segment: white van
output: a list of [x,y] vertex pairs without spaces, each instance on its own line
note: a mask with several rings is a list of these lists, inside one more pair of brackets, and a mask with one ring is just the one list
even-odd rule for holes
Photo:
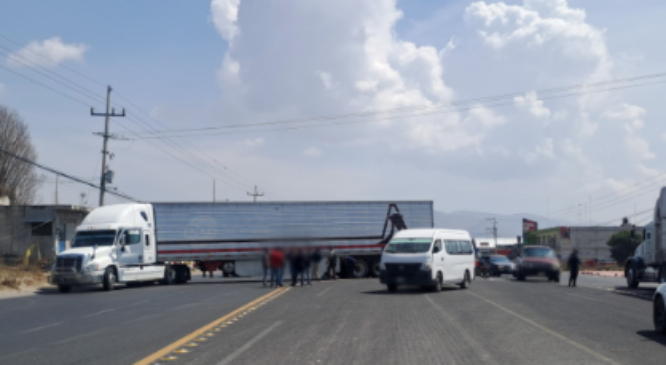
[[430,288],[437,291],[441,290],[443,284],[458,284],[463,290],[469,286],[474,277],[474,270],[475,260],[471,237],[467,231],[459,230],[431,229],[408,229],[396,233],[382,253],[380,265],[380,282],[387,285],[389,291],[393,292],[397,290],[398,285],[418,285]]

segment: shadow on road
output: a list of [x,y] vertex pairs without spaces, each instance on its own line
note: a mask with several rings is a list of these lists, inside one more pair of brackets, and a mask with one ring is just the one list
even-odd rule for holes
[[640,288],[632,289],[625,286],[615,286],[612,292],[616,294],[628,297],[650,301],[652,301],[654,295],[655,289],[653,288]]
[[647,340],[655,342],[660,344],[666,346],[666,336],[659,333],[655,331],[638,331],[637,334],[645,338],[644,339],[643,341],[647,341]]

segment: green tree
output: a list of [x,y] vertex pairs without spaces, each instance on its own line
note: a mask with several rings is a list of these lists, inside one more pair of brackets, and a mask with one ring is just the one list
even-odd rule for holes
[[618,264],[622,265],[628,257],[632,256],[637,246],[643,241],[642,234],[638,232],[635,232],[635,236],[632,240],[630,230],[626,230],[617,233],[612,236],[607,243],[611,252],[611,256]]

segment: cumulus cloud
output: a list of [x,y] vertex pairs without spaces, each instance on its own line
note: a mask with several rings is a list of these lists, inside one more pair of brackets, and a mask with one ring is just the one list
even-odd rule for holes
[[238,12],[240,4],[240,0],[211,0],[211,16],[213,24],[224,40],[231,42],[239,32],[239,29],[237,25],[238,16]]
[[657,156],[650,150],[650,143],[639,134],[639,130],[643,128],[645,124],[643,120],[647,112],[645,109],[638,106],[625,103],[622,103],[613,107],[602,114],[602,117],[611,120],[623,122],[625,138],[625,142],[628,152],[643,160],[653,159]]
[[70,60],[80,62],[84,62],[84,54],[89,50],[89,46],[79,43],[75,43],[67,44],[62,41],[60,37],[54,37],[41,41],[35,41],[31,42],[26,46],[10,54],[7,58],[7,64],[12,67],[29,66],[36,64],[45,67],[54,67],[62,62]]
[[303,151],[303,155],[309,157],[317,157],[321,155],[322,155],[322,150],[319,149],[315,147],[309,147]]
[[330,73],[322,71],[317,71],[316,73],[320,78],[325,89],[331,89],[332,85],[332,77]]
[[538,99],[536,91],[531,91],[522,96],[518,96],[514,97],[514,102],[517,107],[528,112],[536,117],[546,117],[544,118],[550,117],[551,113],[549,109],[545,107],[543,101]]

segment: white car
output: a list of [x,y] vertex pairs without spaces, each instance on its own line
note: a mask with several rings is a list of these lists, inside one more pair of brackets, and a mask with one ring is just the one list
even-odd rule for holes
[[656,331],[662,334],[666,334],[666,283],[660,284],[655,293],[653,300],[653,320]]
[[474,277],[474,251],[468,231],[456,230],[430,229],[409,229],[397,232],[383,251],[380,264],[380,282],[386,285],[390,292],[396,291],[399,285],[415,285],[430,288],[437,291],[441,290],[443,284],[456,284],[464,289],[469,286]]

